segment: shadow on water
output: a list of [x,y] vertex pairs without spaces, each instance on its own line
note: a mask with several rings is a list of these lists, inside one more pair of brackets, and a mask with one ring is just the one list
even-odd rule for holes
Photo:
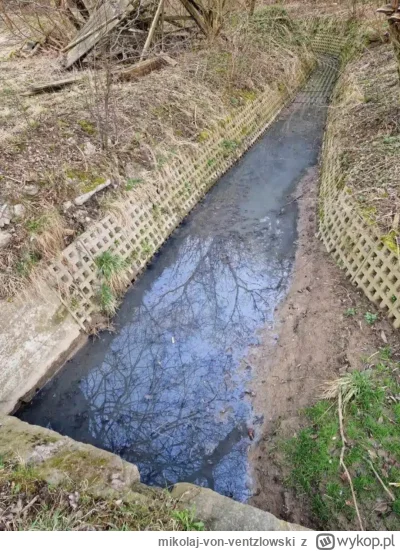
[[298,105],[294,104],[220,181],[174,233],[139,280],[129,291],[115,321],[117,332],[90,341],[30,403],[17,413],[21,419],[53,429],[77,439],[112,451],[139,466],[143,483],[161,485],[185,480],[211,488],[243,502],[252,494],[247,455],[250,442],[247,428],[256,426],[257,418],[246,390],[251,388],[252,370],[245,360],[249,347],[257,345],[257,332],[265,324],[273,321],[273,312],[286,290],[294,258],[296,234],[296,202],[289,197],[305,170],[316,163],[327,109],[317,105]]

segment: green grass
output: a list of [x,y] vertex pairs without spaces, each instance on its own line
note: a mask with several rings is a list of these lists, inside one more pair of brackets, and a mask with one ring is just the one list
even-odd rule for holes
[[150,255],[153,251],[153,247],[152,246],[148,241],[147,239],[143,239],[141,242],[142,255],[146,256]]
[[110,281],[112,277],[117,275],[123,271],[127,266],[125,260],[118,254],[113,253],[109,251],[105,251],[95,258],[95,262],[100,276],[104,278],[106,281]]
[[34,267],[38,265],[41,257],[37,252],[29,251],[22,254],[16,265],[16,269],[18,274],[23,277],[28,277]]
[[80,127],[86,134],[90,135],[94,135],[96,132],[96,128],[94,124],[84,119],[83,120],[79,120],[78,123]]
[[203,531],[205,528],[203,522],[196,520],[195,516],[194,511],[183,510],[181,511],[175,511],[172,516],[178,521],[182,527],[181,529],[187,531]]
[[128,178],[126,182],[125,189],[127,191],[131,191],[142,183],[143,183],[143,179],[141,178]]
[[107,283],[102,283],[98,292],[97,297],[100,308],[100,311],[108,316],[114,316],[117,310],[118,303],[117,299],[114,293],[110,287]]
[[31,219],[26,221],[25,226],[27,230],[30,234],[39,234],[43,232],[48,226],[48,219],[45,215],[40,217]]
[[101,283],[97,295],[97,301],[100,307],[100,311],[110,317],[116,313],[118,302],[117,297],[129,281],[127,269],[129,265],[128,261],[124,260],[119,254],[105,251],[95,258],[95,262]]
[[[344,408],[344,431],[347,442],[344,460],[351,475],[359,506],[369,530],[400,530],[400,490],[389,485],[400,481],[400,385],[399,374],[400,364],[392,359],[390,346],[380,349],[376,366],[361,372],[356,371],[346,377],[346,389],[351,397]],[[287,484],[305,498],[316,527],[330,530],[357,529],[357,525],[350,487],[339,464],[342,443],[339,428],[338,405],[337,399],[321,400],[304,412],[304,426],[295,437],[282,444],[288,472]],[[369,462],[371,462],[386,486],[390,487],[396,498],[395,503],[391,502],[374,473]],[[375,509],[384,502],[384,512]]]
[[79,487],[70,484],[57,486],[47,484],[33,468],[19,464],[14,461],[5,461],[0,459],[0,529],[11,531],[56,531],[87,530],[110,531],[179,530],[196,531],[204,529],[204,524],[195,518],[193,511],[177,510],[176,503],[167,492],[158,491],[137,502],[126,502],[121,499],[109,499],[96,497]]

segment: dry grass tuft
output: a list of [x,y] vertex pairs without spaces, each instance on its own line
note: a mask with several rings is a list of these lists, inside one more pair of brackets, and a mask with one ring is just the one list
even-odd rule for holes
[[344,376],[327,382],[322,385],[321,390],[321,394],[320,398],[326,400],[337,400],[340,393],[342,397],[342,402],[344,407],[352,401],[356,397],[359,390],[354,382],[354,378],[350,375],[346,375]]
[[61,531],[88,531],[129,530],[134,531],[151,530],[155,531],[194,530],[202,529],[203,524],[194,520],[189,512],[175,512],[175,503],[166,492],[155,492],[144,497],[136,504],[117,500],[105,499],[92,496],[87,491],[77,487],[50,486],[38,476],[33,468],[13,462],[0,462],[0,530],[7,531]]

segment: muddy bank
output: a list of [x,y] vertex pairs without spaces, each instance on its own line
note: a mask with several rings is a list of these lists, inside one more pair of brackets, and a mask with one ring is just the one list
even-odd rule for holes
[[[262,344],[253,351],[248,360],[256,370],[259,378],[254,388],[256,410],[268,411],[268,416],[263,424],[262,435],[252,454],[256,483],[256,488],[251,503],[289,520],[310,526],[311,522],[299,496],[294,497],[292,491],[285,487],[286,472],[281,454],[277,446],[282,439],[294,436],[302,423],[300,415],[302,409],[315,403],[319,397],[321,383],[362,367],[362,358],[368,357],[393,336],[394,331],[387,321],[380,320],[372,327],[365,322],[362,314],[375,311],[373,306],[345,277],[343,273],[333,262],[316,235],[317,219],[318,169],[314,166],[302,180],[297,190],[299,212],[297,249],[292,282],[286,298],[276,314],[274,326],[264,330],[261,336]],[[355,309],[360,315],[346,317],[347,309]]]

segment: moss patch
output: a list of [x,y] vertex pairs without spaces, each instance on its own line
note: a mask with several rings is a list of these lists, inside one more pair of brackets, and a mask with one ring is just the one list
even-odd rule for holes
[[[55,487],[48,485],[34,468],[24,466],[14,462],[0,460],[0,529],[16,531],[23,530],[41,530],[45,531],[64,530],[156,530],[202,530],[205,525],[195,519],[191,511],[176,511],[176,504],[166,492],[159,493],[156,499],[148,497],[146,501],[139,503],[131,503],[121,500],[109,500],[95,497],[72,484]],[[65,462],[61,465],[64,469]]]

